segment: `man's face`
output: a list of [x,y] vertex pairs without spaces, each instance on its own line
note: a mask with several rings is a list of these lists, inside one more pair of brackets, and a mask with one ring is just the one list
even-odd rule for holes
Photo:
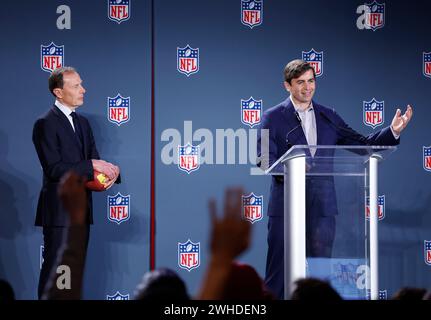
[[63,74],[63,80],[64,84],[62,89],[58,88],[54,89],[54,92],[61,103],[69,107],[74,108],[78,107],[82,105],[84,101],[84,94],[86,91],[82,85],[82,81],[78,73],[74,72],[67,72]]
[[315,90],[316,85],[315,84],[315,80],[314,75],[312,70],[307,70],[304,74],[297,78],[292,79],[290,85],[288,82],[284,82],[286,90],[288,90],[295,101],[304,104],[309,104],[313,97]]

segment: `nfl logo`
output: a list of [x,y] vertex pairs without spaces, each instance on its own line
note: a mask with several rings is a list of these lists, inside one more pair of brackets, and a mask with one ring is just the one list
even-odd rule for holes
[[41,45],[41,68],[42,70],[50,73],[56,69],[62,67],[64,64],[64,45],[58,46],[52,42],[47,46]]
[[378,101],[374,98],[370,101],[363,101],[363,120],[364,124],[373,128],[373,129],[378,126],[383,124],[384,120],[384,101]]
[[107,295],[106,300],[129,300],[129,294],[123,295],[118,291],[113,295]]
[[242,24],[243,24],[250,27],[251,28],[261,25],[263,20],[263,0],[241,0],[241,20]]
[[177,47],[177,69],[179,72],[189,76],[199,71],[199,48],[194,49],[187,45],[186,47],[182,48]]
[[130,17],[130,0],[108,0],[108,18],[113,21],[115,21],[119,24],[124,21],[128,20]]
[[178,263],[179,267],[188,270],[189,272],[194,269],[199,267],[200,263],[200,242],[194,244],[189,238],[188,241],[184,243],[178,243]]
[[383,290],[379,290],[379,300],[387,300],[387,290],[385,289]]
[[423,72],[424,76],[429,77],[431,78],[431,52],[425,53],[427,52],[423,52]]
[[[387,300],[387,290],[385,289],[383,290],[379,290],[379,293],[378,300]],[[368,288],[366,294],[366,299],[369,300],[371,300],[371,292]]]
[[117,124],[119,126],[124,123],[128,122],[130,118],[130,97],[125,98],[118,94],[115,98],[108,97],[108,120],[113,123]]
[[364,5],[370,9],[366,11],[365,16],[365,28],[370,29],[374,31],[384,26],[385,10],[385,4],[380,4],[375,1],[374,2],[370,4],[366,4]]
[[189,143],[187,143],[187,145],[182,146],[178,146],[178,165],[179,169],[188,173],[189,174],[193,171],[199,169],[200,165],[200,146],[194,146]]
[[108,219],[113,222],[117,223],[118,225],[123,222],[129,220],[130,216],[130,195],[124,196],[120,194],[122,193],[118,193],[114,196],[108,196]]
[[262,219],[263,215],[262,216],[263,200],[263,196],[257,196],[253,193],[251,193],[247,196],[242,196],[243,211],[243,215],[245,219],[253,223]]
[[431,266],[431,241],[424,240],[424,259],[426,264]]
[[431,146],[429,147],[427,147],[423,146],[423,166],[426,171],[431,171]]
[[[378,196],[378,220],[383,220],[385,217],[385,195],[381,195],[383,196]],[[366,197],[366,219],[369,220],[370,214],[370,204],[369,197]]]
[[317,77],[321,76],[323,73],[323,50],[322,52],[318,52],[313,49],[307,52],[303,51],[302,52],[302,60],[303,60],[310,63],[310,65],[314,68],[316,76]]
[[42,265],[44,261],[43,255],[44,253],[44,245],[41,245],[40,248],[40,270],[42,267]]
[[245,100],[241,99],[241,121],[242,123],[250,126],[250,128],[260,123],[261,119],[262,105],[262,100],[256,100],[252,97],[251,97],[247,100]]

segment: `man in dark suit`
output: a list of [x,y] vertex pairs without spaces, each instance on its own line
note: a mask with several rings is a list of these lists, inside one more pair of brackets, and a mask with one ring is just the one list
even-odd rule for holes
[[[310,64],[301,60],[294,60],[286,65],[284,72],[284,83],[286,90],[290,92],[290,97],[278,105],[266,111],[262,118],[261,129],[268,129],[268,138],[258,135],[258,154],[261,160],[260,166],[266,169],[273,164],[293,145],[399,145],[399,135],[406,126],[412,115],[412,109],[409,105],[405,114],[401,116],[401,109],[397,110],[390,126],[372,134],[367,137],[363,136],[351,129],[333,109],[322,106],[312,100],[316,86],[314,69]],[[334,182],[331,178],[320,178],[307,179],[306,188],[306,250],[307,256],[316,257],[330,257],[335,234],[335,217],[338,213],[336,202]],[[268,287],[278,298],[282,299],[284,295],[284,199],[283,180],[273,175],[268,210],[268,247],[265,282]],[[333,151],[325,149],[307,151],[307,155],[312,162],[315,157],[332,157]],[[309,163],[309,170],[313,170],[313,166],[318,164]]]
[[[33,130],[33,140],[43,171],[43,183],[38,202],[35,225],[43,227],[44,243],[43,263],[41,269],[38,290],[38,297],[41,298],[45,286],[51,270],[55,263],[55,259],[68,223],[68,216],[63,207],[57,193],[58,184],[62,176],[67,172],[71,170],[88,180],[93,180],[93,171],[95,170],[105,174],[108,178],[107,188],[111,187],[114,182],[119,182],[119,167],[115,165],[100,159],[90,125],[87,119],[77,113],[76,109],[83,104],[85,91],[80,76],[73,67],[63,67],[53,71],[49,78],[49,89],[56,99],[53,107],[43,116],[35,122]],[[91,190],[87,190],[86,231],[86,244],[84,250],[87,251],[89,235],[89,225],[93,223]]]

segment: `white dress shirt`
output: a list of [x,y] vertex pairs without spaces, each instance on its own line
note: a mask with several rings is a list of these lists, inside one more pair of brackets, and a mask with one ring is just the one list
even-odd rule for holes
[[69,121],[74,131],[75,131],[74,125],[73,123],[73,119],[71,115],[72,112],[76,112],[74,111],[73,111],[68,107],[62,104],[57,100],[55,102],[55,106],[57,106],[65,115]]
[[[290,95],[290,99],[295,109],[298,113],[301,119],[301,123],[308,145],[317,145],[317,135],[316,122],[314,110],[313,106],[311,102],[309,107],[305,110],[299,108],[295,104],[291,96]],[[314,156],[315,152],[316,152],[316,148],[310,148],[311,155]]]

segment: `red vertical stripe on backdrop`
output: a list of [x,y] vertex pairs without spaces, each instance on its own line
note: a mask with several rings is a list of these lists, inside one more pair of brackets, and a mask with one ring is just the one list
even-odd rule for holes
[[150,262],[150,270],[155,270],[155,230],[156,226],[155,205],[155,137],[155,86],[154,75],[155,71],[154,42],[154,0],[152,0],[151,3],[151,166],[150,189],[151,187],[150,196]]

